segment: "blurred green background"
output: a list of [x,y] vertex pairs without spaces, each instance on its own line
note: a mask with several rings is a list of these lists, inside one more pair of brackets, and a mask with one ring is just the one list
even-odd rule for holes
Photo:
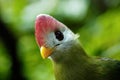
[[37,15],[42,13],[51,15],[66,25],[74,32],[80,34],[80,38],[81,44],[87,53],[91,56],[95,55],[96,56],[109,57],[115,59],[120,60],[120,0],[0,0],[0,80],[54,80],[54,73],[51,61],[49,59],[43,60],[40,55],[39,49],[36,43],[34,33],[34,29],[35,19]]

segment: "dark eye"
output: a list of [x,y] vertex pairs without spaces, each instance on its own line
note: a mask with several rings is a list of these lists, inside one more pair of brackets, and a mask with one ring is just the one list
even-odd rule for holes
[[62,32],[58,30],[57,30],[53,33],[55,33],[56,39],[58,39],[60,41],[64,39],[64,36]]

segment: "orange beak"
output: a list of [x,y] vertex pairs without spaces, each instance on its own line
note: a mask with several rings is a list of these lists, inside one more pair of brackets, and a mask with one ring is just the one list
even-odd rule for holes
[[47,48],[43,46],[41,46],[40,50],[42,58],[44,59],[51,55],[53,51],[53,48]]

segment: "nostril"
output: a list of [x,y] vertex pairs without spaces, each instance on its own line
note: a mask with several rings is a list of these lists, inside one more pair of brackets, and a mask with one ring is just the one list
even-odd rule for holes
[[57,44],[54,46],[59,46],[61,44]]

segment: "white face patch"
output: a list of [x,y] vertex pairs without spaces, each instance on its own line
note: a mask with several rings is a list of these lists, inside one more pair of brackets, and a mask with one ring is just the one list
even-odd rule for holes
[[51,48],[55,46],[56,45],[55,40],[54,33],[53,32],[49,34],[48,34],[45,40],[46,40],[46,45],[47,47],[51,47]]
[[60,30],[62,34],[63,33],[64,38],[62,39],[64,40],[58,41],[60,40],[56,39],[55,34],[54,32],[49,33],[46,38],[46,43],[47,45],[45,46],[49,47],[53,47],[58,44],[63,44],[70,41],[75,40],[80,36],[78,34],[74,34],[70,29],[66,27],[62,27]]
[[66,28],[66,29],[63,33],[65,38],[64,38],[63,42],[68,42],[69,41],[74,40],[75,36],[75,35],[70,29]]
[[[71,46],[76,40],[77,38],[78,40],[79,35],[78,34],[74,34],[70,29],[66,27],[62,27],[61,29],[58,30],[63,34],[64,37],[63,40],[60,40],[56,39],[56,37],[55,32],[53,32],[49,33],[46,37],[46,46],[50,48],[56,47],[54,51],[53,52],[52,56],[58,56],[66,54],[69,52],[72,46]],[[56,46],[57,45],[59,46]]]

